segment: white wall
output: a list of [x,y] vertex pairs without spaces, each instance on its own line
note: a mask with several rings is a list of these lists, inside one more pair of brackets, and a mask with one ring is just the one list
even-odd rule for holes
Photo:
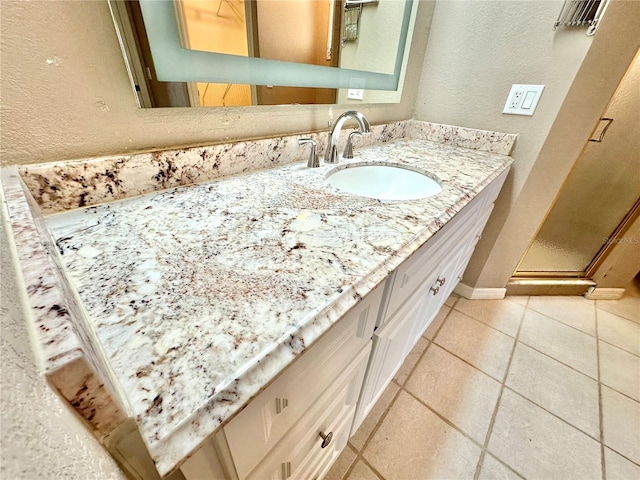
[[1,424],[0,451],[0,478],[10,480],[57,480],[64,479],[91,480],[122,480],[126,478],[109,454],[99,444],[68,405],[59,398],[39,373],[32,352],[21,302],[21,291],[16,284],[15,267],[6,234],[4,208],[3,204],[0,208],[0,248],[1,256],[0,271],[0,325],[2,333],[0,337],[0,420]]
[[[613,1],[597,34],[592,38],[586,36],[583,30],[551,29],[562,6],[562,1],[459,1],[443,0],[436,3],[416,106],[416,119],[519,134],[513,153],[514,164],[488,226],[464,276],[464,282],[472,286],[492,288],[504,287],[536,232],[568,173],[640,44],[640,2]],[[544,84],[546,86],[533,118],[501,114],[512,83]]]

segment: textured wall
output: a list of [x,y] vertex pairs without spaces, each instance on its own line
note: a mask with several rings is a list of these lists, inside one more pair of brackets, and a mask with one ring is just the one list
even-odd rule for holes
[[[33,163],[180,146],[212,144],[216,142],[325,129],[329,120],[336,117],[346,108],[333,106],[272,106],[256,107],[140,109],[136,107],[106,0],[64,1],[38,1],[2,0],[1,102],[3,106],[1,140],[2,164]],[[380,123],[412,117],[429,25],[419,11],[402,103],[393,105],[361,105],[361,109],[372,123]]]
[[[436,4],[416,107],[416,119],[519,134],[513,154],[515,162],[491,219],[464,276],[466,284],[478,287],[504,287],[532,239],[567,175],[638,47],[640,36],[640,2],[613,0],[596,37],[587,37],[583,30],[551,29],[563,3],[558,0],[542,2],[496,0],[483,2],[469,1],[440,1]],[[546,85],[534,117],[507,115],[501,113],[512,83]]]
[[0,311],[1,333],[0,342],[0,412],[1,430],[0,449],[1,455],[0,478],[16,480],[47,479],[110,480],[125,479],[124,475],[107,452],[99,444],[69,407],[58,397],[39,373],[32,352],[11,253],[6,234],[4,204],[0,213],[1,288]]

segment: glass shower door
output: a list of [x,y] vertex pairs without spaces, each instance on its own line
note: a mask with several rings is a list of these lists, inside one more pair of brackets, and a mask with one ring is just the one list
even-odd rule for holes
[[[640,55],[636,55],[635,59],[620,84],[604,116],[614,121],[602,120],[592,139],[597,141],[589,141],[573,169],[536,237],[518,266],[515,276],[560,277],[584,277],[589,268],[602,251],[612,242],[634,240],[613,237],[621,223],[637,212],[640,201]],[[608,128],[599,142],[603,130],[609,123]]]

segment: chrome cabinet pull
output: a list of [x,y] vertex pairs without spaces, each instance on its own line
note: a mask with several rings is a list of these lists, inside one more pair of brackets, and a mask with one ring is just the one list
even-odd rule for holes
[[439,290],[439,286],[437,287],[431,287],[430,290],[434,296],[438,294]]
[[592,142],[598,142],[598,143],[602,142],[605,135],[609,127],[610,127],[614,120],[613,118],[608,118],[604,117],[599,121],[603,121],[607,122],[607,123],[602,130],[600,134],[599,138],[595,139],[596,138],[590,138],[589,141]]
[[326,448],[331,442],[333,437],[333,433],[331,432],[327,433],[329,434],[324,434],[322,431],[318,433],[323,440],[323,441],[321,445],[321,448]]
[[291,462],[281,463],[282,475],[282,480],[285,480],[291,476]]
[[439,286],[443,286],[445,284],[446,280],[447,279],[443,277],[442,279],[438,278],[436,282],[437,284],[438,282]]

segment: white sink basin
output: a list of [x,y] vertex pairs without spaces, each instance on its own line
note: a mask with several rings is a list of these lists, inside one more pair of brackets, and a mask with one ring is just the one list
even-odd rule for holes
[[426,198],[439,193],[442,189],[440,183],[425,174],[398,166],[380,165],[354,165],[331,172],[327,177],[327,181],[334,187],[351,194],[378,199],[393,200],[410,200]]

